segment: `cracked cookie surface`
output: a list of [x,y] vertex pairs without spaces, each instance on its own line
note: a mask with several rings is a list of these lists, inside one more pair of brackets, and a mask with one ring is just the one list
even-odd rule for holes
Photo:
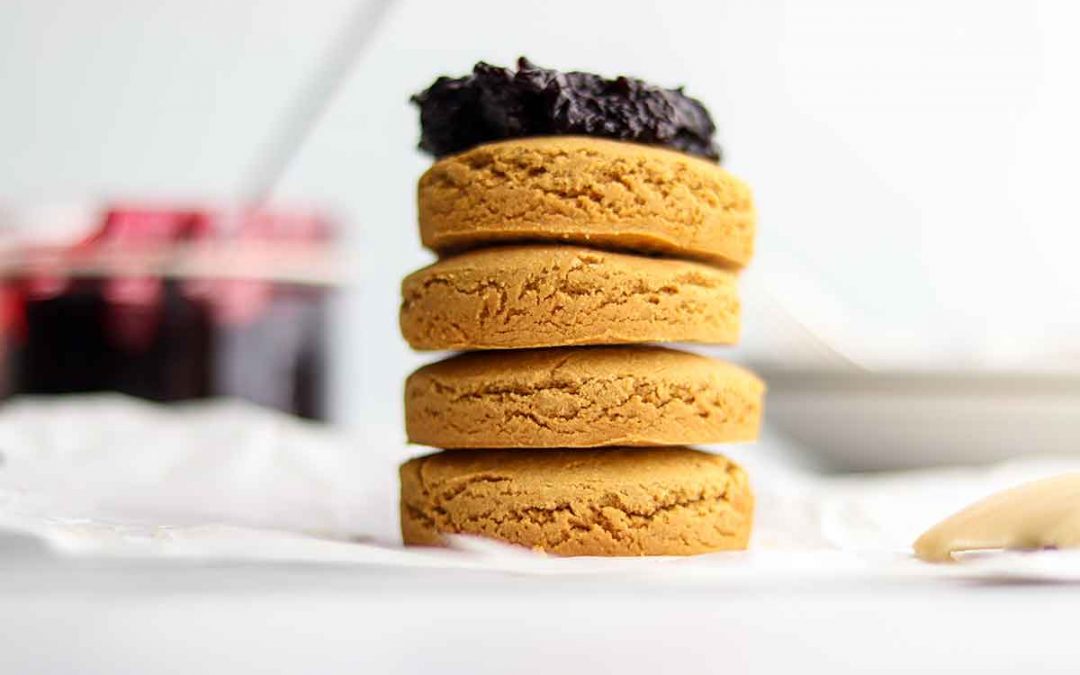
[[558,348],[466,353],[420,368],[407,379],[405,387],[406,428],[409,441],[441,448],[536,448],[675,445],[748,441],[756,439],[760,424],[765,385],[751,372],[725,362],[682,351],[646,346]]
[[727,266],[744,266],[752,256],[756,217],[749,188],[743,182],[712,162],[667,149],[604,139],[567,136],[551,136],[506,141],[483,145],[436,162],[420,179],[418,193],[420,230],[424,245],[440,254],[499,243],[534,241],[557,241],[620,250],[637,250],[702,260]]
[[561,555],[681,555],[746,548],[752,524],[753,498],[744,470],[724,457],[682,447],[658,448],[612,448],[585,450],[498,450],[442,452],[411,460],[401,467],[401,528],[406,545],[440,545],[443,533],[480,535]]
[[411,347],[423,350],[460,350],[667,342],[736,343],[739,333],[739,308],[735,273],[704,264],[607,252],[574,246],[534,245],[482,249],[447,258],[410,275],[403,281],[400,327]]

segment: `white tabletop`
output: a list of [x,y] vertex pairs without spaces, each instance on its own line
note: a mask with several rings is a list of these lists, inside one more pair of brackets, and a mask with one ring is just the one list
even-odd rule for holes
[[525,576],[485,571],[407,569],[360,565],[87,561],[43,555],[28,545],[22,553],[8,550],[0,567],[0,673],[298,672],[403,673],[612,672],[835,672],[967,670],[973,672],[1030,672],[1036,669],[1075,672],[1080,665],[1080,642],[1075,638],[1080,586],[964,582],[936,579],[871,580],[837,579],[733,586],[692,579],[658,581],[642,575]]

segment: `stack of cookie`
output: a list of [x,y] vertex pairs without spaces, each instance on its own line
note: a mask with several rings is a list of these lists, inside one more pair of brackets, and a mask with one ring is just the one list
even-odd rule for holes
[[752,373],[725,362],[652,344],[675,342],[732,344],[739,336],[736,272],[751,256],[756,218],[748,188],[718,165],[709,115],[695,99],[631,79],[542,70],[522,60],[516,72],[480,64],[469,78],[439,80],[418,98],[424,135],[420,146],[440,158],[419,180],[419,218],[423,244],[440,255],[440,261],[407,277],[402,286],[401,331],[414,349],[466,351],[418,370],[405,383],[406,424],[409,441],[446,450],[410,461],[401,467],[401,519],[405,544],[439,544],[444,534],[476,534],[563,555],[672,555],[745,548],[750,534],[753,500],[745,473],[726,457],[684,447],[688,444],[746,442],[758,436],[764,386]]

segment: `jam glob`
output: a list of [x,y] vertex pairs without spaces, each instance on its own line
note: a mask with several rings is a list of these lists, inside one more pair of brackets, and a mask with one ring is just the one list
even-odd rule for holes
[[586,135],[663,146],[716,161],[720,161],[721,153],[713,138],[716,128],[707,110],[701,102],[684,94],[681,89],[664,89],[624,75],[611,80],[585,72],[562,72],[540,68],[522,57],[514,70],[477,62],[471,75],[459,78],[440,77],[427,89],[410,99],[420,108],[422,133],[419,148],[437,157],[458,153],[487,142],[532,136],[555,135]]

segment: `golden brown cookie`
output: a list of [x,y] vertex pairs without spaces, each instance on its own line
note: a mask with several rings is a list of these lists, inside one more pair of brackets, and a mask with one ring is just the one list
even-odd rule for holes
[[401,526],[406,545],[440,545],[442,534],[475,534],[561,555],[682,555],[746,548],[752,525],[753,497],[744,470],[724,457],[682,447],[642,449],[610,448],[586,450],[502,450],[442,452],[414,459],[401,466]]
[[764,385],[755,375],[734,365],[690,353],[657,347],[626,346],[622,347],[587,347],[466,353],[420,368],[407,379],[405,389],[406,428],[409,441],[441,448],[528,448],[673,445],[748,441],[757,438],[760,423]]
[[749,187],[715,163],[672,150],[605,139],[568,136],[551,136],[490,143],[438,161],[420,179],[418,193],[420,229],[424,245],[440,253],[514,241],[556,241],[627,250],[648,251],[736,266],[746,265],[752,254],[756,218]]
[[401,331],[412,348],[426,350],[461,350],[678,341],[726,344],[737,342],[739,331],[739,304],[734,273],[699,263],[650,258],[560,245],[534,245],[482,249],[446,259],[409,275],[402,284]]

